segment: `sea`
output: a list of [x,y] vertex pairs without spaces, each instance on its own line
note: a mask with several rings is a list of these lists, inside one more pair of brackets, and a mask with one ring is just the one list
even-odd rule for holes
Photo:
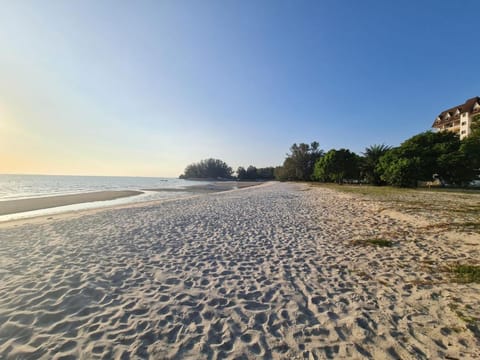
[[[64,195],[113,190],[131,190],[142,191],[142,194],[113,200],[78,204],[0,216],[0,221],[5,221],[36,216],[55,214],[64,212],[141,202],[143,202],[188,196],[192,193],[185,190],[190,186],[208,184],[208,182],[186,180],[174,178],[148,177],[93,176],[36,175],[22,175],[0,174],[0,208],[2,201]],[[150,191],[145,189],[165,189],[168,191]]]

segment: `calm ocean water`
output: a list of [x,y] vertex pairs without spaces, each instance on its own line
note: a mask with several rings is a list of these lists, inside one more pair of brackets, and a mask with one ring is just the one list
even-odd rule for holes
[[138,177],[117,177],[95,176],[73,176],[29,175],[0,175],[0,200],[10,200],[57,195],[72,194],[88,192],[108,190],[131,190],[154,189],[158,188],[177,189],[180,191],[190,185],[199,184],[199,182],[170,178]]
[[[0,216],[0,221],[42,215],[59,213],[65,211],[78,210],[131,203],[158,200],[186,196],[192,194],[185,191],[186,187],[193,185],[207,184],[208,182],[191,181],[171,178],[137,177],[78,176],[24,175],[10,175],[0,174],[0,207],[2,201],[71,194],[109,190],[136,190],[143,191],[143,194],[114,200],[70,205],[56,208],[32,211],[23,213]],[[147,191],[143,189],[171,189],[168,191]]]

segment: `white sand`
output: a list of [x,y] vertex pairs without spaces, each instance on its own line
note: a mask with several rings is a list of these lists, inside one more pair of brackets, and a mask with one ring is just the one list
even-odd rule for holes
[[[480,357],[480,342],[459,318],[451,303],[480,310],[480,286],[476,284],[459,285],[451,282],[440,267],[447,262],[478,260],[480,256],[480,239],[474,233],[465,241],[460,234],[424,230],[424,223],[403,219],[379,210],[379,204],[319,188],[311,189],[304,185],[274,184],[187,199],[119,209],[98,211],[80,216],[0,228],[0,358],[53,359],[84,358],[151,359],[248,359],[263,358],[286,359],[360,358],[425,359],[446,358],[471,359]],[[392,249],[353,245],[352,241],[387,234],[396,243]]]

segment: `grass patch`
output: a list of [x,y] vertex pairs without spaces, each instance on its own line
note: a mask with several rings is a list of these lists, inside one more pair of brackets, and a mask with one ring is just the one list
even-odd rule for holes
[[376,186],[364,185],[360,186],[356,185],[342,185],[327,183],[311,183],[312,186],[316,186],[323,187],[347,193],[352,193],[367,196],[380,197],[384,197],[390,195],[396,195],[401,194],[410,193],[415,190],[403,188],[398,188],[386,186]]
[[311,185],[324,187],[342,191],[345,192],[355,193],[365,195],[375,195],[379,196],[399,194],[410,194],[430,192],[453,194],[459,196],[480,195],[480,189],[449,188],[433,188],[429,189],[420,187],[416,188],[406,188],[387,186],[359,185],[342,184],[344,185],[329,183],[320,183],[312,182]]
[[[401,197],[401,202],[409,201],[408,197],[411,201],[416,199],[418,203],[424,206],[432,195],[444,195],[459,200],[468,200],[474,197],[480,197],[480,189],[444,188],[427,189],[423,188],[404,188],[388,186],[356,185],[341,185],[329,183],[319,183],[311,182],[310,186],[322,187],[346,193],[349,193],[361,195],[384,201],[399,199]],[[473,208],[468,210],[478,211],[479,207],[474,205]]]
[[321,187],[340,192],[363,197],[367,201],[371,200],[382,203],[382,210],[388,209],[392,209],[411,214],[411,213],[432,218],[442,218],[446,219],[454,217],[460,217],[467,230],[478,230],[480,226],[476,220],[480,215],[480,190],[460,189],[452,189],[448,188],[438,189],[431,189],[399,188],[386,186],[354,185],[342,185],[318,183],[311,183],[311,187]]
[[457,281],[461,283],[480,283],[480,266],[472,265],[467,265],[456,265],[451,267],[450,271],[454,276]]
[[461,227],[467,230],[478,231],[480,230],[480,222],[465,222],[460,224]]
[[464,206],[466,207],[453,209],[451,210],[454,211],[458,213],[463,213],[470,214],[468,213],[476,214],[480,214],[480,206]]
[[447,223],[440,223],[424,226],[423,229],[428,230],[436,229],[437,230],[444,230],[448,231],[450,230],[454,230],[462,232],[476,231],[480,231],[480,222],[449,222]]
[[391,247],[393,246],[393,242],[389,240],[380,238],[371,238],[373,239],[359,240],[354,243],[361,245],[369,245],[381,247]]
[[389,240],[383,239],[370,239],[366,240],[366,242],[372,245],[383,247],[389,247],[393,246],[393,242]]

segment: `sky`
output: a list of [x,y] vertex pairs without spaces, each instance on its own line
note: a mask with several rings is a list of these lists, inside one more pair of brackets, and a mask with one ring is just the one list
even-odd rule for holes
[[372,144],[398,145],[409,137],[429,129],[439,112],[479,95],[480,31],[475,14],[480,13],[480,0],[420,0],[391,1],[379,0],[271,0],[204,0],[135,1],[105,0],[14,0],[0,0],[0,173],[153,176],[177,177],[189,163],[212,157],[221,159],[234,168],[251,165],[260,167],[281,165],[292,143],[318,141],[323,150],[347,148],[359,154]]

